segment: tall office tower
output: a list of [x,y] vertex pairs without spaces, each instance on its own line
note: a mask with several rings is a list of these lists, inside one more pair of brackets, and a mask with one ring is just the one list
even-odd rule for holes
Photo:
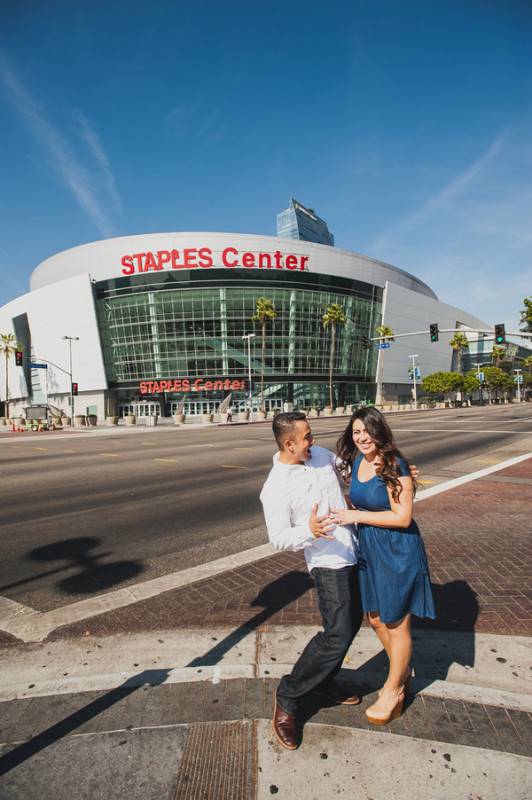
[[334,236],[328,229],[327,223],[316,215],[313,209],[307,208],[291,197],[289,207],[277,215],[277,236],[285,238],[302,240],[332,246],[334,246]]

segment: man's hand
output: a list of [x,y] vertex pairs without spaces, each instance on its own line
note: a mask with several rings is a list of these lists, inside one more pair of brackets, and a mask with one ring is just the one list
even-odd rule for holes
[[419,478],[420,473],[416,465],[412,464],[410,466],[410,475],[412,479],[416,480],[420,479]]
[[312,533],[315,538],[323,538],[331,540],[335,538],[327,533],[335,527],[331,523],[328,515],[318,517],[317,514],[318,504],[314,504],[313,506],[311,515],[309,521],[309,526]]

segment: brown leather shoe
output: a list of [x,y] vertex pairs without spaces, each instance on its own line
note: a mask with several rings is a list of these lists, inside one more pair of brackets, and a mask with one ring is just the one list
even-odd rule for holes
[[331,684],[325,687],[319,686],[312,690],[311,690],[310,694],[322,696],[326,698],[333,703],[341,705],[356,705],[361,703],[361,697],[357,694],[348,695],[346,690],[344,691],[341,686],[335,684]]
[[293,751],[299,747],[301,740],[299,726],[295,716],[287,713],[278,704],[276,694],[274,697],[274,710],[272,722],[272,728],[275,735],[280,744],[285,748]]

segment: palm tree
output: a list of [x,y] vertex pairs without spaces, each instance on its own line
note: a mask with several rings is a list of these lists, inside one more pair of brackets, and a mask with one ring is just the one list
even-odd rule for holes
[[465,334],[461,332],[457,332],[450,341],[449,344],[457,356],[457,372],[462,373],[462,359],[464,351],[468,349],[469,345],[468,339]]
[[496,367],[500,367],[500,364],[505,360],[507,353],[506,348],[494,345],[491,352],[492,364]]
[[528,369],[528,373],[532,375],[532,355],[523,359],[522,365],[527,371]]
[[5,357],[5,414],[6,418],[9,418],[9,382],[8,378],[9,358],[17,351],[18,347],[16,337],[10,333],[5,334],[0,334],[0,353],[3,353]]
[[[378,379],[377,382],[377,390],[376,405],[382,405],[383,401],[383,377],[384,355],[384,349],[380,349],[379,354],[379,362],[380,362]],[[389,342],[394,341],[394,333],[391,327],[386,325],[381,325],[376,328],[377,335],[379,338],[379,345]]]
[[266,324],[274,319],[277,315],[274,305],[272,300],[264,297],[259,297],[256,301],[256,307],[255,314],[251,317],[252,321],[261,323],[262,347],[261,372],[260,389],[260,407],[261,411],[265,412],[264,392],[265,349]]
[[329,403],[332,410],[333,405],[333,390],[332,386],[334,361],[336,338],[336,332],[337,326],[345,324],[347,319],[344,309],[339,304],[333,303],[326,310],[322,318],[323,328],[330,326],[331,338],[329,366]]

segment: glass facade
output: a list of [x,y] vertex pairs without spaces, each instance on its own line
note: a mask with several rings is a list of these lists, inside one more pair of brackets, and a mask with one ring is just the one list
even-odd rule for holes
[[[338,405],[373,398],[376,352],[362,348],[361,336],[367,336],[380,323],[382,293],[380,289],[360,282],[322,275],[292,275],[245,272],[245,279],[232,272],[210,269],[208,281],[201,273],[147,275],[102,282],[97,285],[97,307],[108,383],[124,402],[133,397],[141,381],[190,378],[247,380],[249,367],[247,347],[242,335],[255,332],[251,347],[251,367],[253,392],[256,401],[262,364],[262,336],[260,324],[252,321],[257,299],[265,296],[273,302],[277,315],[266,327],[264,368],[266,396],[269,408],[290,401],[302,407],[327,404],[327,387],[331,338],[329,329],[323,329],[322,318],[329,304],[337,303],[343,307],[349,321],[338,329],[333,367]],[[226,391],[204,393],[194,392],[195,399],[222,399]],[[179,394],[171,392],[164,399],[163,413],[169,413]],[[246,399],[247,389],[234,393],[236,404]]]
[[289,207],[277,215],[277,236],[284,238],[302,240],[332,246],[334,246],[334,236],[328,229],[327,223],[316,215],[313,209],[310,209],[304,206],[295,199],[291,198]]

